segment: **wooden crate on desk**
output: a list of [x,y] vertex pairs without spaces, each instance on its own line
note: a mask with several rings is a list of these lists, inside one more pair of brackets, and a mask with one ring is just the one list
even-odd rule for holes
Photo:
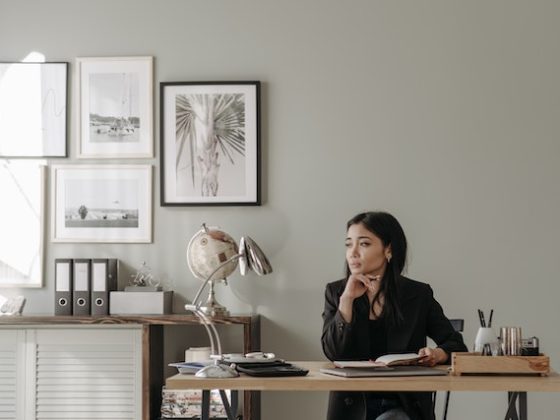
[[547,355],[531,356],[483,356],[479,353],[452,353],[452,367],[451,372],[453,375],[474,374],[537,374],[543,376],[550,374],[550,359]]

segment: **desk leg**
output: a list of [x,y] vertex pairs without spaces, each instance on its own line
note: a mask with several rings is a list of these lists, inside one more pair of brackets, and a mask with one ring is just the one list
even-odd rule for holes
[[210,390],[203,390],[202,393],[202,399],[201,416],[201,420],[209,420],[210,402]]
[[508,392],[508,409],[506,415],[505,420],[528,420],[527,399],[527,392]]
[[237,408],[237,391],[231,391],[231,398],[232,402],[230,406],[227,396],[224,390],[220,389],[219,391],[221,398],[228,420],[236,420]]
[[519,414],[520,420],[526,420],[528,419],[527,400],[527,392],[520,392],[518,393],[519,397]]

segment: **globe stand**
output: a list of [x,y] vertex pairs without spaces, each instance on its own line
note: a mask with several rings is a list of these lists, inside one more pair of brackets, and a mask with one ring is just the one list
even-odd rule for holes
[[209,283],[209,290],[208,297],[206,301],[203,305],[198,308],[205,314],[212,317],[225,317],[229,316],[229,311],[223,305],[219,304],[215,298],[214,283],[212,279]]

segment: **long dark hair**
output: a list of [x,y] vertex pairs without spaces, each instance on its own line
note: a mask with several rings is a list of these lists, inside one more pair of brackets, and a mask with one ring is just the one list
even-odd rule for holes
[[[365,212],[355,216],[347,222],[347,231],[352,225],[361,224],[368,230],[379,238],[382,242],[384,247],[391,246],[391,259],[387,264],[385,272],[381,283],[381,287],[371,304],[372,311],[375,303],[379,301],[382,294],[384,297],[384,302],[382,315],[389,326],[395,326],[401,323],[403,319],[399,304],[399,290],[398,283],[402,272],[406,264],[407,250],[407,241],[403,230],[400,224],[396,218],[390,214],[385,212]],[[347,278],[350,274],[350,270],[346,261],[346,272]]]

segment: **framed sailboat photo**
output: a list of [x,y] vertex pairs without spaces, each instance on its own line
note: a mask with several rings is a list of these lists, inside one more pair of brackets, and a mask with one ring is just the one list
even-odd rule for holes
[[89,57],[76,59],[78,105],[79,109],[78,116],[78,158],[149,158],[153,156],[153,57]]

